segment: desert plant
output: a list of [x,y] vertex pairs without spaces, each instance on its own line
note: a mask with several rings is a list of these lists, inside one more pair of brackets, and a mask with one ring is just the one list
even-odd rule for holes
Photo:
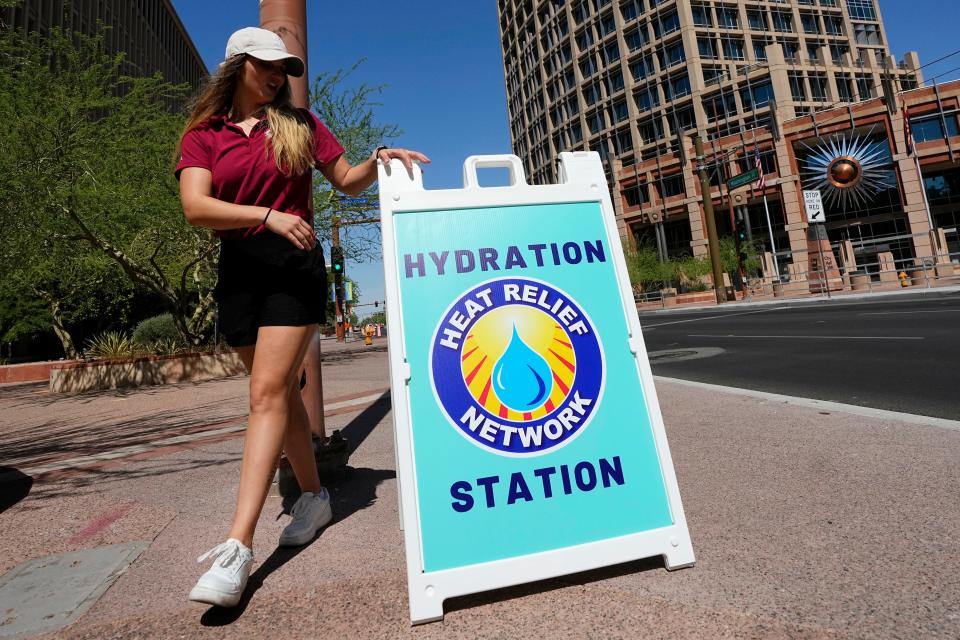
[[186,348],[181,341],[175,338],[156,340],[150,347],[149,350],[152,354],[166,356],[180,355],[186,352]]
[[106,360],[128,358],[142,354],[142,348],[124,332],[108,331],[95,336],[88,341],[85,352],[87,358],[97,360]]
[[[643,245],[634,250],[629,248],[625,249],[625,256],[629,278],[635,287],[639,286],[640,290],[655,290],[671,285],[676,276],[674,267],[667,263],[661,262],[655,249],[647,245]],[[624,245],[628,247],[625,240]]]
[[[733,277],[737,270],[737,258],[736,243],[733,237],[729,236],[725,236],[720,239],[719,243],[721,259],[723,266],[723,270]],[[747,275],[751,274],[760,270],[762,263],[761,257],[763,246],[760,241],[755,240],[743,244],[741,248],[746,257],[743,267]]]
[[678,281],[683,291],[699,291],[707,289],[706,285],[703,281],[703,277],[711,272],[711,264],[709,258],[702,256],[686,256],[681,258],[673,259],[670,262],[676,271]]
[[172,314],[167,313],[148,318],[138,323],[133,332],[132,337],[135,342],[146,347],[151,347],[159,342],[175,342],[181,345],[183,341],[181,335],[176,326]]

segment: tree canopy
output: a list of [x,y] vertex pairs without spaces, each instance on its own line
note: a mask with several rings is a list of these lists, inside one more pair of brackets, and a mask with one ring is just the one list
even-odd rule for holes
[[[185,120],[179,109],[190,87],[168,83],[160,74],[144,77],[126,75],[125,55],[106,51],[103,27],[93,36],[55,28],[47,34],[26,33],[18,29],[0,29],[0,201],[0,342],[7,342],[43,329],[52,329],[61,340],[66,357],[74,357],[91,330],[125,329],[147,316],[167,311],[187,343],[200,344],[212,333],[217,242],[209,231],[185,223],[173,174],[174,150]],[[317,75],[312,85],[311,106],[342,143],[352,164],[363,161],[377,145],[399,134],[395,126],[375,122],[374,99],[382,87],[346,87],[345,80],[353,69]],[[315,180],[316,227],[321,240],[329,240],[333,219],[347,223],[376,217],[377,197],[373,187],[356,200],[339,195],[317,172]],[[355,262],[374,258],[379,254],[379,224],[346,227],[340,238],[347,257]]]
[[183,119],[172,107],[185,96],[188,87],[169,84],[161,76],[131,77],[121,73],[124,54],[111,55],[104,49],[103,31],[92,37],[55,28],[46,36],[12,29],[0,32],[0,145],[0,207],[4,218],[0,238],[0,266],[7,276],[6,293],[34,296],[46,304],[18,306],[32,309],[34,322],[45,314],[61,338],[67,356],[73,355],[67,323],[81,316],[104,314],[120,317],[134,290],[151,295],[173,314],[184,337],[199,342],[212,318],[213,255],[216,245],[208,231],[190,227],[184,223],[172,172],[173,151]]
[[[344,147],[347,160],[354,164],[367,160],[375,148],[401,135],[397,125],[378,123],[374,112],[379,103],[375,100],[385,87],[364,85],[348,86],[349,77],[364,61],[360,60],[351,68],[319,73],[311,84],[310,99],[311,107]],[[380,256],[379,223],[355,224],[359,221],[378,217],[379,202],[376,187],[371,187],[355,198],[345,196],[332,188],[318,171],[315,175],[315,227],[321,241],[330,244],[333,219],[337,218],[341,226],[340,241],[346,257],[355,262],[374,260]]]

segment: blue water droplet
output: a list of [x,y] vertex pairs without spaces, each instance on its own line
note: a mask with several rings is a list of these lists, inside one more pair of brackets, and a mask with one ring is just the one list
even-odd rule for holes
[[500,401],[510,409],[521,412],[527,412],[540,406],[549,396],[554,386],[550,367],[544,358],[523,342],[514,324],[511,340],[503,354],[493,367],[492,380],[493,389]]

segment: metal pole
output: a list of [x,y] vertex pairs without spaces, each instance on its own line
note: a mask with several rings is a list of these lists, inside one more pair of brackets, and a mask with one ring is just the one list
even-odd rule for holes
[[[287,78],[290,84],[292,104],[300,108],[309,108],[309,83],[307,20],[306,0],[260,0],[260,26],[279,35],[290,53],[298,56],[303,60],[305,69],[302,78]],[[320,337],[319,327],[305,353],[302,368],[306,373],[307,382],[301,392],[310,422],[312,433],[321,438],[325,437],[325,420],[323,408],[323,394]],[[313,198],[311,192],[309,208],[313,213]]]
[[[734,209],[732,191],[727,184],[727,201],[731,227],[731,233],[733,237],[735,245],[735,255],[737,266],[737,278],[739,281],[739,287],[734,288],[746,292],[745,279],[745,271],[740,256],[742,252],[741,243],[737,234],[736,225],[736,215]],[[721,184],[721,196],[723,185],[725,182]],[[723,162],[727,161],[724,158]]]
[[[818,229],[817,236],[817,244],[820,258],[821,286],[825,288],[827,298],[831,299],[830,289],[828,279],[828,274],[824,260],[823,249],[819,231]],[[824,235],[826,232],[824,228]]]
[[723,272],[721,260],[709,179],[705,166],[704,149],[701,137],[697,134],[694,139],[696,159],[700,181],[705,225],[707,230],[709,255],[710,254],[715,294],[718,306],[726,301],[726,292],[723,282]]
[[[925,211],[928,219],[929,230],[928,235],[931,242],[931,247],[935,257],[935,261],[939,261],[941,248],[931,212],[919,158],[914,147],[914,158],[921,190],[923,197],[925,207]],[[946,261],[949,262],[949,254]],[[904,117],[907,117],[905,112]]]
[[[302,58],[306,67],[308,60],[307,35],[307,17],[306,0],[260,0],[260,16],[261,28],[271,31],[280,36],[289,52]],[[309,104],[308,95],[308,81],[309,75],[306,71],[301,78],[287,78],[290,83],[292,101],[295,107],[308,108]]]
[[764,192],[763,196],[763,200],[768,228],[768,231],[771,243],[772,253],[774,264],[777,276],[777,282],[780,283],[781,279],[777,257],[777,251],[772,230],[772,225],[768,205],[767,198]]
[[926,191],[921,167],[918,156],[914,155],[915,162],[917,171],[925,206],[925,211],[927,215],[929,227],[932,232],[934,229],[934,222],[932,218],[930,207]]
[[[345,310],[343,279],[342,272],[334,272],[334,279],[336,335],[338,341],[345,342],[345,337],[344,316]],[[332,247],[341,247],[340,243],[339,230],[340,224],[338,216],[334,215],[332,219],[331,230],[331,241]]]

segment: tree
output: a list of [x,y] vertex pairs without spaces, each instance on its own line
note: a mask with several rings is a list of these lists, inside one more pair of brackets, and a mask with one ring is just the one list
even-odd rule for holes
[[[333,72],[320,74],[312,81],[310,102],[312,108],[345,148],[345,158],[353,164],[366,160],[376,147],[400,135],[397,125],[376,123],[374,108],[381,105],[374,99],[385,87],[362,85],[350,88],[343,86],[351,74],[363,63],[361,59],[348,70],[339,69]],[[354,199],[337,192],[317,171],[314,188],[315,228],[321,240],[327,243],[331,241],[334,217],[341,223],[340,242],[346,256],[353,261],[360,262],[376,259],[380,251],[379,223],[359,225],[350,225],[357,221],[377,217],[378,199],[376,188],[372,187]]]
[[631,250],[629,243],[624,238],[623,245],[625,249],[625,260],[627,265],[628,275],[635,288],[640,291],[657,290],[668,286],[676,276],[674,267],[670,264],[661,261],[655,249],[648,245],[643,245]]
[[375,324],[386,324],[386,315],[384,311],[378,311],[364,318],[364,323]]
[[[326,315],[327,323],[332,323],[335,321],[336,313],[333,296],[334,276],[329,270],[327,274],[328,285],[326,293]],[[343,276],[345,294],[347,290],[347,282],[351,283],[353,298],[348,302],[351,304],[360,298],[361,294],[359,284],[348,275]]]
[[[0,148],[0,209],[3,215],[0,266],[18,282],[17,288],[50,298],[49,317],[69,356],[72,340],[58,313],[65,308],[98,312],[88,301],[112,290],[103,284],[121,272],[132,289],[151,294],[172,314],[180,332],[190,343],[199,343],[212,322],[215,240],[208,231],[187,226],[182,217],[177,186],[171,172],[173,150],[184,119],[169,107],[184,96],[188,87],[169,84],[159,74],[149,77],[131,77],[121,74],[124,54],[110,55],[104,49],[104,32],[89,36],[53,28],[47,37],[9,29],[0,33]],[[129,292],[120,287],[114,292],[123,300]],[[93,292],[87,284],[101,283]]]

